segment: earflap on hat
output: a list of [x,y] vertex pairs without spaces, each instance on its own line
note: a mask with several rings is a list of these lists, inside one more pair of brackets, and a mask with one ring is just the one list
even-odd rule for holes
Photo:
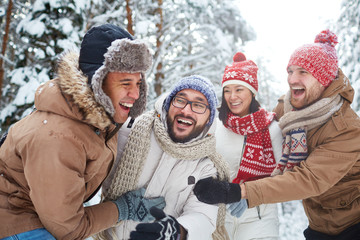
[[234,55],[232,64],[225,67],[225,69],[222,81],[222,85],[223,89],[226,85],[235,84],[241,85],[246,87],[256,96],[258,89],[258,85],[257,74],[258,68],[256,64],[250,60],[246,60],[245,54],[238,52]]
[[142,79],[142,83],[140,87],[140,92],[139,97],[135,102],[128,115],[135,118],[145,110],[147,97],[147,84],[145,80],[145,73],[150,67],[152,63],[152,58],[148,46],[142,40],[130,40],[125,38],[123,39],[113,41],[107,52],[104,55],[105,59],[103,64],[94,74],[92,80],[92,88],[96,101],[103,106],[108,113],[112,116],[114,116],[115,112],[111,99],[105,94],[102,88],[103,82],[109,72],[141,73]]
[[329,30],[324,30],[317,35],[313,44],[306,44],[300,47],[294,51],[290,58],[287,68],[293,65],[299,66],[303,68],[312,74],[324,87],[328,87],[336,77],[338,72],[338,58],[336,52],[335,46],[338,42],[337,37],[334,33]]

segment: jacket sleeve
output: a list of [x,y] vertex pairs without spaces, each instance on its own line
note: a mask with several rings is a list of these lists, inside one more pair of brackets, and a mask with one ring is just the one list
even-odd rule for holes
[[[216,227],[216,222],[218,211],[218,205],[211,205],[200,202],[194,194],[192,190],[183,208],[183,212],[180,217],[177,218],[177,220],[187,231],[188,235],[187,239],[190,240],[207,239],[211,239],[211,234],[215,231]],[[207,162],[205,166],[203,166],[199,179],[205,178],[211,176],[216,176],[216,169],[208,158],[207,160],[199,165],[206,163]]]
[[[360,158],[360,128],[349,127],[340,131],[336,131],[334,125],[318,130],[329,136],[315,144],[316,146],[306,160],[301,162],[300,167],[295,167],[292,171],[273,177],[245,183],[248,199],[249,207],[253,207],[265,203],[274,203],[294,200],[305,199],[311,197],[317,196],[324,193],[339,182],[353,167]],[[332,129],[332,133],[328,132]]]
[[30,191],[29,194],[38,215],[45,228],[58,239],[83,239],[93,234],[111,226],[117,222],[117,212],[115,204],[109,202],[87,207],[83,207],[83,202],[85,197],[86,189],[85,179],[86,157],[81,143],[76,138],[65,136],[54,136],[43,139],[44,136],[35,136],[28,145],[22,154],[26,160],[24,164],[24,174],[28,181]]

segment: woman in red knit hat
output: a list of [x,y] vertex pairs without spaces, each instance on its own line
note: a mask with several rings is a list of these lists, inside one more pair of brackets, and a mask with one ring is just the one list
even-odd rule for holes
[[[258,88],[257,72],[258,68],[253,61],[247,60],[243,53],[239,52],[235,54],[233,64],[226,66],[222,82],[223,93],[222,98],[222,103],[219,109],[219,119],[215,136],[217,140],[217,150],[229,164],[232,183],[241,183],[270,176],[281,156],[282,140],[281,132],[276,121],[274,121],[274,114],[263,109],[255,98]],[[226,219],[226,226],[230,239],[278,239],[279,233],[279,224],[276,204],[266,204],[247,209],[247,204],[245,200],[229,204]]]

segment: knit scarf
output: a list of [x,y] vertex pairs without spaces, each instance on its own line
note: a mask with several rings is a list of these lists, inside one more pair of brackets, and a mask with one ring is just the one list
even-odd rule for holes
[[276,165],[269,131],[268,127],[271,123],[274,117],[275,113],[269,112],[261,108],[260,110],[244,117],[240,117],[229,112],[225,127],[236,133],[246,137],[246,141],[240,165],[237,176],[233,181],[233,183],[238,183],[258,179],[263,177],[270,176]]
[[[125,193],[132,190],[135,190],[150,148],[150,136],[153,129],[155,137],[162,150],[172,157],[188,161],[192,161],[207,157],[212,161],[217,171],[219,179],[224,180],[228,180],[228,167],[219,154],[215,150],[215,136],[209,135],[196,141],[185,143],[176,143],[171,140],[159,114],[155,110],[144,113],[137,123],[133,128],[130,133],[120,161],[113,179],[108,189],[104,194],[105,200],[113,200]],[[226,209],[224,204],[220,204],[218,214],[216,231],[212,234],[214,239],[228,239],[227,233],[224,226]],[[103,234],[100,234],[100,239],[104,239]]]
[[283,147],[282,156],[271,176],[280,175],[287,171],[291,171],[295,166],[299,166],[301,161],[306,160],[308,155],[307,140],[306,132],[327,122],[335,112],[339,110],[343,103],[343,100],[339,94],[332,97],[322,99],[303,109],[294,111],[294,110],[290,102],[290,92],[288,92],[285,97],[284,102],[284,114],[279,121],[279,125],[282,130],[283,137]]

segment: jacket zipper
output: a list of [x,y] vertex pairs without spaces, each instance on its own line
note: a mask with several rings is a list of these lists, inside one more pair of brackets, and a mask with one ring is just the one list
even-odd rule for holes
[[258,215],[258,217],[261,221],[260,209],[260,206],[256,206],[257,211]]

